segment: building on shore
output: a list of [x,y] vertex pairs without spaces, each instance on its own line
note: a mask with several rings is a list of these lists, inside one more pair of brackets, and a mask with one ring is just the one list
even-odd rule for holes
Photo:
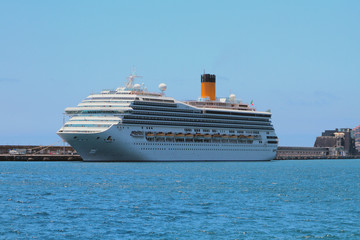
[[355,147],[359,153],[360,151],[360,125],[358,126],[353,129],[352,128],[353,136],[353,137],[355,141]]
[[325,130],[322,134],[321,136],[317,137],[315,142],[314,147],[327,148],[329,149],[329,155],[332,156],[348,156],[357,155],[358,153],[357,149],[355,147],[355,139],[353,135],[352,129],[348,128],[339,128],[341,129],[329,130]]
[[[314,147],[278,147],[277,152],[277,159],[306,159],[329,158],[350,158],[359,157],[360,143],[360,126],[353,130],[349,128],[343,128],[332,130],[325,130],[322,135],[317,137],[315,142]],[[356,149],[356,143],[359,147],[359,150]]]

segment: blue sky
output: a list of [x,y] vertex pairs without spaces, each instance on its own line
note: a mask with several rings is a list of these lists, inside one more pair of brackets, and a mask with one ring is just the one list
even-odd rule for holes
[[33,1],[1,0],[0,6],[0,99],[2,112],[0,120],[0,144],[53,144],[61,139],[55,133],[61,127],[64,108],[76,105],[90,93],[121,86],[134,66],[149,90],[157,91],[158,83],[165,82],[168,86],[167,95],[180,100],[196,99],[200,94],[200,76],[204,71],[217,75],[217,97],[223,97],[233,93],[246,103],[253,99],[257,110],[271,109],[275,128],[282,146],[313,146],[316,137],[324,130],[345,127],[352,128],[360,124],[359,86],[360,72],[360,1],[151,1],[79,1]]

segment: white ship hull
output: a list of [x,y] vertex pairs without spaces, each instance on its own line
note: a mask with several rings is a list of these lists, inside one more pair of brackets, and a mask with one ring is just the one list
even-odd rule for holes
[[[176,142],[175,139],[169,140],[164,139],[149,141],[145,136],[139,137],[135,137],[131,136],[131,132],[135,130],[143,130],[139,127],[114,125],[103,132],[95,133],[66,133],[58,132],[58,135],[66,141],[80,154],[84,161],[95,161],[99,162],[104,161],[110,162],[117,161],[268,161],[274,159],[276,155],[276,146],[263,144],[256,141],[251,144],[243,144],[236,141],[202,142]],[[171,131],[176,132],[176,127],[172,128],[160,129],[164,132]],[[111,140],[108,140],[110,135]]]
[[215,75],[205,74],[201,75],[201,98],[197,101],[190,101],[182,102],[170,97],[165,96],[166,84],[160,84],[159,88],[163,93],[152,93],[147,91],[145,87],[132,82],[136,76],[132,74],[128,79],[126,86],[111,90],[105,90],[100,93],[91,94],[75,107],[67,107],[64,112],[71,117],[57,133],[61,137],[73,147],[85,161],[243,161],[266,161],[274,159],[276,155],[278,140],[271,122],[271,111],[261,112],[236,99],[234,93],[227,98],[215,98]]

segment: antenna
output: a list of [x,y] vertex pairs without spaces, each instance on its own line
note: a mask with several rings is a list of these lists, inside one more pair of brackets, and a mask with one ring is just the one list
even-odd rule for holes
[[[63,155],[65,155],[65,140],[63,140]],[[65,113],[63,113],[63,126],[65,126]]]
[[128,83],[127,81],[126,88],[129,89],[133,89],[133,85],[135,77],[136,78],[142,78],[142,76],[137,76],[136,73],[136,69],[134,68],[132,68],[132,72],[128,78],[127,76]]

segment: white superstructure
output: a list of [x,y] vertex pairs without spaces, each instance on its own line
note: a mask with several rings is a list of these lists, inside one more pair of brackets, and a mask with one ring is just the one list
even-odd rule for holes
[[[260,112],[237,100],[233,94],[228,98],[209,100],[213,97],[204,97],[209,91],[214,95],[215,75],[204,74],[204,87],[202,84],[202,98],[197,101],[182,102],[166,96],[162,93],[167,89],[165,84],[160,84],[161,93],[151,93],[145,90],[144,85],[134,84],[134,75],[129,76],[127,86],[111,91],[107,90],[97,94],[92,94],[85,99],[76,107],[70,107],[65,109],[66,114],[70,116],[70,120],[56,133],[66,141],[80,154],[84,161],[239,161],[270,160],[275,158],[278,140],[271,122],[271,112]],[[205,90],[210,75],[211,88]]]

